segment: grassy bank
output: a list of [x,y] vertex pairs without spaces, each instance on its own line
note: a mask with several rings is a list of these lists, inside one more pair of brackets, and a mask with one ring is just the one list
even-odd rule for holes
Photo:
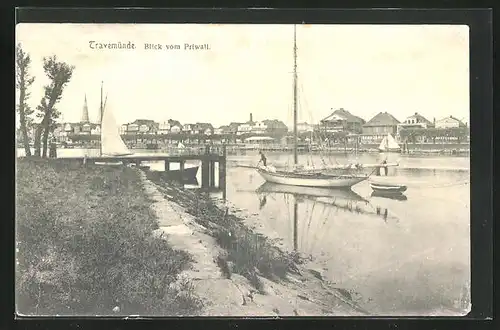
[[232,272],[241,275],[248,279],[255,289],[262,291],[262,285],[259,276],[272,280],[285,280],[290,273],[297,273],[297,263],[302,262],[297,255],[286,253],[277,248],[269,239],[244,225],[243,219],[229,213],[227,209],[220,209],[205,193],[198,191],[187,191],[168,182],[162,172],[147,171],[146,175],[149,180],[159,185],[166,198],[182,206],[186,211],[194,217],[195,221],[207,229],[209,235],[215,238],[216,242],[226,252],[218,256],[216,261],[222,272],[227,278],[231,278]]
[[150,209],[151,202],[143,191],[137,170],[123,167],[89,166],[66,164],[56,160],[19,159],[17,163],[16,222],[17,259],[16,280],[16,299],[17,311],[22,314],[75,314],[99,315],[108,314],[174,315],[193,314],[201,307],[199,301],[189,289],[189,283],[176,283],[178,274],[189,266],[191,259],[187,253],[172,249],[166,240],[153,236],[152,231],[158,228],[157,219]]

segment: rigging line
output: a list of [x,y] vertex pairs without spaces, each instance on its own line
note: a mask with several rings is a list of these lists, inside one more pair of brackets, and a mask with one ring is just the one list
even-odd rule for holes
[[[305,234],[307,238],[309,236],[310,226],[313,219],[313,217],[315,204],[313,201],[313,206],[311,211],[309,213],[309,210],[307,211],[309,215],[309,220],[305,230],[302,230],[302,234],[301,238],[302,242],[306,242],[307,243],[308,241],[308,240],[303,238]],[[304,244],[303,248],[306,248],[307,244],[305,244]],[[304,205],[307,205],[307,203],[304,203]]]
[[[321,232],[322,234],[321,238],[319,239],[314,239],[314,240],[311,246],[311,251],[314,249],[318,241],[323,241],[325,237],[329,231],[331,227],[334,223],[334,221],[328,221],[328,224],[324,227],[323,227]],[[330,220],[331,211],[332,213],[333,208],[328,208],[328,213],[326,217],[324,218],[323,223],[324,224],[329,218]],[[326,208],[327,207],[324,207],[324,211]]]
[[[311,225],[314,213],[314,210],[316,206],[316,202],[313,202],[313,205],[311,209],[311,216],[307,225],[307,237],[310,237]],[[307,240],[305,241],[309,243],[309,240]],[[308,246],[310,245],[308,244],[307,244]]]

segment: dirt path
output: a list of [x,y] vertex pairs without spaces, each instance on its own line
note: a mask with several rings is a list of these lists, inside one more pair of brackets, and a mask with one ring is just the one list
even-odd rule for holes
[[193,217],[177,204],[167,200],[159,187],[147,179],[145,174],[140,172],[146,193],[154,200],[152,207],[158,218],[159,224],[158,234],[166,238],[173,248],[188,251],[193,257],[194,261],[191,269],[184,271],[181,275],[181,280],[186,279],[192,283],[194,291],[204,302],[204,307],[201,315],[208,316],[331,316],[350,316],[367,314],[346,297],[323,281],[319,272],[299,266],[301,275],[288,276],[288,281],[279,283],[260,277],[263,284],[265,294],[258,293],[244,277],[237,274],[232,274],[230,279],[225,278],[221,272],[216,262],[217,255],[224,252],[208,234],[208,230],[197,223]]

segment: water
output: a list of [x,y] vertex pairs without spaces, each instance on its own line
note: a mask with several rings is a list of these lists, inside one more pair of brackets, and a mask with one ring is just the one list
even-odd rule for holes
[[[262,226],[269,235],[282,238],[283,247],[291,251],[296,247],[299,252],[313,257],[325,270],[326,277],[340,286],[358,292],[363,306],[375,314],[392,315],[429,314],[456,310],[464,287],[470,279],[470,224],[469,158],[447,157],[406,157],[390,153],[388,162],[400,162],[400,167],[388,169],[391,180],[407,184],[406,200],[397,200],[381,197],[372,197],[368,180],[351,188],[359,196],[315,197],[272,192],[272,188],[260,193],[254,192],[265,182],[253,169],[232,167],[228,171],[227,198],[238,207],[253,213],[258,213]],[[383,160],[387,155],[335,156],[339,164],[357,160],[363,163],[374,163]],[[286,155],[267,154],[269,163],[280,164],[291,163],[292,158]],[[237,162],[251,164],[259,160],[256,155],[240,157]],[[294,204],[297,200],[297,212],[296,233],[294,237]],[[302,189],[302,193],[320,195],[323,193]],[[368,203],[361,201],[348,201],[359,197],[367,199]],[[321,162],[320,156],[312,156],[316,165]],[[308,157],[303,156],[299,158],[306,163]]]
[[[470,207],[469,176],[470,160],[466,157],[411,157],[395,154],[336,155],[335,160],[342,164],[348,162],[375,163],[387,158],[388,163],[399,162],[399,167],[389,169],[389,174],[395,181],[407,184],[406,199],[401,200],[372,196],[368,181],[355,185],[352,194],[327,193],[320,189],[294,189],[265,185],[263,179],[251,168],[237,167],[238,164],[254,165],[259,159],[256,152],[241,156],[229,156],[227,172],[227,200],[249,217],[249,223],[259,223],[258,228],[270,237],[278,237],[282,248],[291,251],[295,250],[313,259],[323,268],[325,277],[339,286],[356,292],[361,305],[376,315],[423,315],[455,313],[461,309],[460,302],[466,285],[470,282]],[[290,155],[270,152],[267,156],[269,163],[282,165],[293,161]],[[62,149],[57,151],[60,158],[81,155],[85,152],[80,149]],[[321,156],[300,156],[301,162],[321,163]],[[163,170],[163,163],[150,163],[151,170]],[[142,154],[158,152],[133,150]],[[297,205],[297,217],[294,217],[294,205]],[[325,159],[327,163],[333,160],[333,156]],[[198,183],[201,175],[201,169],[198,173]],[[172,164],[171,169],[179,168]]]

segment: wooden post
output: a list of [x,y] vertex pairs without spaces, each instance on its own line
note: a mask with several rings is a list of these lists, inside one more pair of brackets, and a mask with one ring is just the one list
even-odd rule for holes
[[222,191],[224,201],[226,198],[226,163],[225,158],[219,160],[219,180],[218,185],[220,190],[221,189]]
[[209,185],[209,169],[210,163],[209,165],[209,160],[204,157],[203,157],[201,161],[202,163],[202,188],[207,188]]
[[137,159],[136,161],[135,159],[135,163],[137,167],[139,167],[141,163],[141,161]]
[[164,171],[166,172],[170,171],[170,162],[167,160],[165,160],[164,163]]
[[185,166],[185,162],[186,161],[182,160],[179,162],[180,178],[181,182],[184,182],[184,177],[185,179],[184,172]]
[[210,170],[209,181],[209,186],[211,187],[215,187],[215,162],[214,160],[210,160],[209,165]]

